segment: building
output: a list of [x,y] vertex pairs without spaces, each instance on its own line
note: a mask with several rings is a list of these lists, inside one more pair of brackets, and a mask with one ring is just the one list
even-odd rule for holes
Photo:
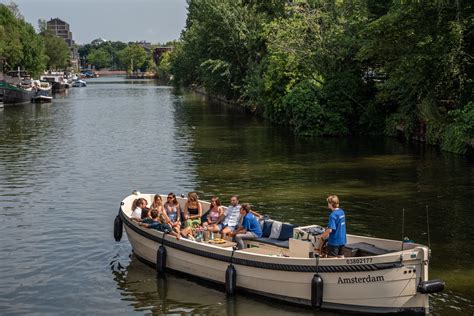
[[70,50],[71,54],[71,65],[73,69],[77,70],[79,65],[79,56],[78,51],[72,36],[72,32],[70,31],[70,27],[68,23],[58,18],[54,18],[47,22],[47,30],[53,34],[59,37],[64,39]]
[[95,46],[108,42],[109,42],[109,41],[103,38],[96,38],[98,39],[95,39],[90,43]]
[[153,52],[153,58],[156,65],[159,65],[162,57],[165,52],[171,52],[173,49],[173,47],[156,47]]

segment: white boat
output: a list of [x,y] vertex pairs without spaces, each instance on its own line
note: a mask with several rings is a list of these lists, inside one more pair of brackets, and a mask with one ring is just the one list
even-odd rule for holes
[[32,97],[32,102],[39,102],[37,103],[46,102],[51,102],[53,98],[51,94],[52,87],[49,82],[45,81],[34,80],[33,83],[33,90],[35,91],[33,96]]
[[73,88],[74,87],[86,87],[87,85],[86,81],[80,79],[78,79],[76,80],[72,83]]
[[50,94],[50,91],[41,90],[37,90],[32,98],[32,101],[35,102],[41,103],[42,102],[51,102],[53,98]]
[[52,92],[54,93],[59,92],[64,92],[66,88],[67,84],[67,80],[63,77],[65,76],[63,72],[52,72],[50,71],[40,77],[40,80],[49,82],[52,88]]
[[[143,261],[156,267],[159,273],[172,270],[224,285],[227,293],[232,294],[236,291],[246,291],[288,302],[320,308],[370,313],[409,312],[429,313],[429,294],[444,290],[444,281],[428,279],[429,251],[428,247],[414,243],[352,235],[347,235],[348,242],[344,250],[345,257],[331,258],[314,257],[314,241],[318,241],[315,231],[320,231],[321,227],[317,225],[293,228],[292,237],[281,240],[270,238],[262,238],[246,242],[246,249],[234,250],[234,243],[212,244],[207,241],[200,242],[183,238],[179,239],[156,230],[141,227],[130,218],[132,202],[138,198],[145,198],[150,205],[154,195],[137,193],[127,197],[122,201],[114,226],[114,235],[116,240],[120,240],[124,226],[135,255]],[[209,208],[210,202],[200,201],[204,211]],[[185,198],[178,198],[179,203],[184,207]],[[164,201],[167,195],[162,195]]]

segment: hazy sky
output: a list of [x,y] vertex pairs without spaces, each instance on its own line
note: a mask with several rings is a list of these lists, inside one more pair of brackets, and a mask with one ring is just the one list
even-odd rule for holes
[[[69,23],[74,40],[79,44],[86,44],[99,37],[109,40],[119,40],[124,42],[145,40],[154,43],[161,43],[178,38],[185,24],[187,9],[186,0],[15,0],[21,13],[27,21],[37,28],[39,19],[49,19],[57,17]],[[11,2],[10,0],[0,0],[4,4]]]

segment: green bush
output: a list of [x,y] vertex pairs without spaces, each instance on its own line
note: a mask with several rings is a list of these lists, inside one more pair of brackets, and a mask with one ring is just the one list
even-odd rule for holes
[[286,116],[290,118],[289,122],[296,134],[306,136],[337,135],[343,135],[348,133],[345,120],[342,115],[327,108],[327,102],[326,97],[322,92],[318,84],[314,81],[306,80],[295,85],[289,93],[283,97],[282,103]]
[[462,109],[453,110],[447,113],[452,122],[448,124],[442,137],[441,148],[446,151],[461,154],[467,153],[470,147],[471,140],[474,139],[474,102],[470,102]]

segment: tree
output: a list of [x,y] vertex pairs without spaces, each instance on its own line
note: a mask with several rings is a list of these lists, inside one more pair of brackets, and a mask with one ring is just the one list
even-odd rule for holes
[[474,25],[472,21],[474,6],[473,1],[388,1],[364,0],[346,1],[296,0],[292,1],[276,0],[189,0],[187,22],[179,40],[160,71],[170,71],[177,85],[198,85],[204,87],[208,93],[225,97],[263,114],[274,122],[288,125],[296,133],[302,135],[338,135],[362,133],[393,134],[401,128],[409,139],[415,133],[429,143],[440,144],[442,149],[457,152],[465,151],[465,144],[474,138],[472,124],[474,79]]
[[23,49],[23,58],[21,63],[24,68],[36,76],[44,71],[47,59],[44,43],[40,35],[36,33],[32,25],[23,21],[22,20],[21,35],[21,41]]
[[[464,121],[459,117],[473,112],[461,110],[472,98],[472,87],[473,63],[473,31],[472,16],[474,12],[474,5],[468,1],[444,2],[413,1],[413,2],[394,2],[386,13],[368,24],[362,33],[363,45],[357,57],[377,72],[386,74],[387,79],[377,85],[376,104],[387,109],[387,133],[393,134],[401,128],[409,139],[419,126],[426,126],[426,140],[430,143],[443,143],[443,149],[449,150],[449,145],[457,142],[445,142],[450,125]],[[459,152],[459,146],[452,145],[452,151]],[[456,111],[456,122],[451,119],[454,115],[451,111]]]
[[12,5],[8,6],[0,4],[0,55],[5,61],[5,70],[21,68],[29,71],[32,75],[36,76],[44,70],[46,58],[44,45],[41,38],[30,24],[24,21],[16,6]]
[[69,66],[70,62],[70,53],[69,48],[66,43],[63,39],[48,33],[44,33],[43,37],[46,49],[46,54],[48,57],[47,67],[51,70],[61,70],[65,69]]
[[98,49],[93,49],[87,56],[87,62],[91,64],[95,65],[96,68],[99,69],[106,67],[110,67],[112,62],[112,57],[109,52],[105,49],[104,48],[100,48]]
[[[130,44],[119,52],[118,55],[120,61],[122,65],[124,65],[126,69],[131,69],[131,72],[141,68],[145,62],[147,58],[147,54],[143,47],[136,44]],[[133,68],[131,67],[133,63]]]

